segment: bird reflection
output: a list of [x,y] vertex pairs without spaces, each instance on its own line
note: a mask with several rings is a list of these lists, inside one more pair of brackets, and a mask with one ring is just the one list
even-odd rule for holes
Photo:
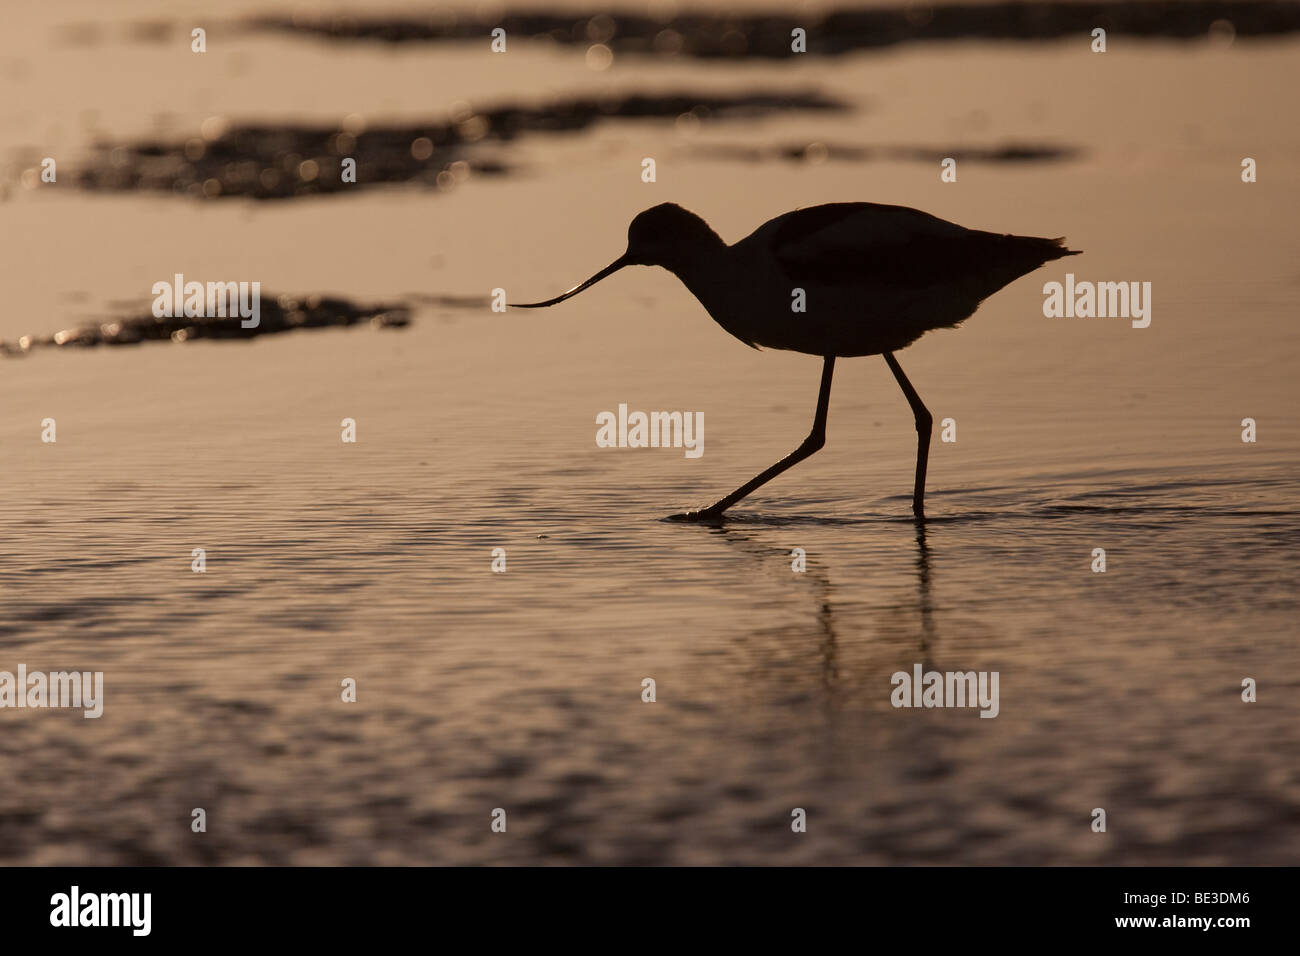
[[927,527],[925,521],[915,521],[915,538],[917,547],[916,564],[918,585],[917,605],[920,625],[919,638],[923,671],[932,669],[931,651],[935,641],[931,587],[931,570],[927,536]]
[[[836,697],[841,675],[840,647],[836,629],[833,586],[827,569],[814,562],[800,576],[811,597],[820,667],[820,683],[828,704]],[[925,669],[933,669],[932,653],[937,642],[933,613],[932,574],[927,525],[924,521],[915,521],[915,567],[916,580],[914,600],[903,602],[899,610],[916,612],[915,627],[921,660]],[[733,523],[710,528],[709,532],[750,557],[757,570],[771,561],[774,548],[769,531]],[[779,549],[788,556],[789,552],[783,544]]]

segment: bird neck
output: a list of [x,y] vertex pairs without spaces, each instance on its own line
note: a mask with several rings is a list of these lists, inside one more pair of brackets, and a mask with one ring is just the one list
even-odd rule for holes
[[711,298],[724,287],[729,280],[722,263],[728,248],[720,238],[715,235],[708,240],[695,240],[680,247],[681,252],[669,263],[665,263],[664,267],[677,276],[695,297],[705,303],[706,296]]

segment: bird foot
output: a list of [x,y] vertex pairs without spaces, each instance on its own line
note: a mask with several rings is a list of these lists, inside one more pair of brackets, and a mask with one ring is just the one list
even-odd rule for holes
[[723,512],[712,508],[706,508],[698,511],[691,511],[668,516],[668,520],[673,521],[697,523],[700,522],[717,522],[721,520]]

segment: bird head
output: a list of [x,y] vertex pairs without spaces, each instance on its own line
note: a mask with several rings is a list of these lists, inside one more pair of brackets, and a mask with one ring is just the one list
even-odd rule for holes
[[705,246],[722,245],[721,240],[702,218],[674,203],[663,203],[639,213],[628,227],[628,248],[623,255],[589,279],[554,298],[541,302],[509,305],[518,308],[534,308],[551,306],[576,295],[615,272],[630,265],[662,266],[676,272],[680,266],[693,260]]
[[662,266],[671,269],[679,263],[689,259],[704,245],[720,243],[718,236],[701,217],[674,203],[663,203],[639,213],[628,227],[628,249],[624,256],[630,264]]

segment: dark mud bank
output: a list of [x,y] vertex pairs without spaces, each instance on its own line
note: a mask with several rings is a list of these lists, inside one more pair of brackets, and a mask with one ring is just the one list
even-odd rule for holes
[[[848,110],[847,105],[816,92],[755,92],[736,96],[679,93],[570,98],[536,107],[509,103],[477,112],[468,108],[442,121],[370,127],[354,115],[335,125],[248,125],[205,124],[201,135],[182,141],[101,142],[89,164],[77,172],[77,185],[87,190],[165,192],[202,199],[241,198],[269,200],[342,193],[388,184],[409,184],[446,188],[472,175],[502,175],[512,171],[501,148],[525,135],[577,133],[603,122],[677,118],[688,113],[703,122],[759,117],[775,113]],[[344,182],[343,161],[355,159],[355,182]]]
[[13,342],[0,341],[0,355],[21,356],[37,349],[54,348],[84,348],[105,345],[133,345],[148,341],[185,342],[198,339],[243,340],[302,329],[350,326],[367,322],[371,327],[384,329],[405,327],[410,323],[411,307],[403,303],[360,305],[341,298],[318,295],[299,297],[270,294],[261,298],[258,326],[244,329],[240,317],[155,317],[152,312],[132,315],[107,322],[76,327],[45,336],[24,336]]
[[337,41],[373,41],[391,43],[477,42],[488,51],[490,30],[500,27],[509,38],[584,47],[600,42],[616,54],[662,57],[795,59],[802,54],[792,51],[792,30],[805,30],[807,54],[835,55],[908,43],[959,40],[1004,40],[1037,41],[1076,35],[1086,41],[1095,27],[1129,37],[1193,40],[1215,33],[1243,37],[1279,35],[1300,32],[1300,4],[1278,0],[1159,0],[1155,2],[1112,1],[1087,3],[1006,2],[984,5],[915,3],[868,9],[846,7],[819,13],[778,14],[713,11],[662,17],[596,12],[557,14],[519,10],[488,18],[446,10],[424,15],[275,15],[252,18],[242,24],[247,30],[295,33]]

